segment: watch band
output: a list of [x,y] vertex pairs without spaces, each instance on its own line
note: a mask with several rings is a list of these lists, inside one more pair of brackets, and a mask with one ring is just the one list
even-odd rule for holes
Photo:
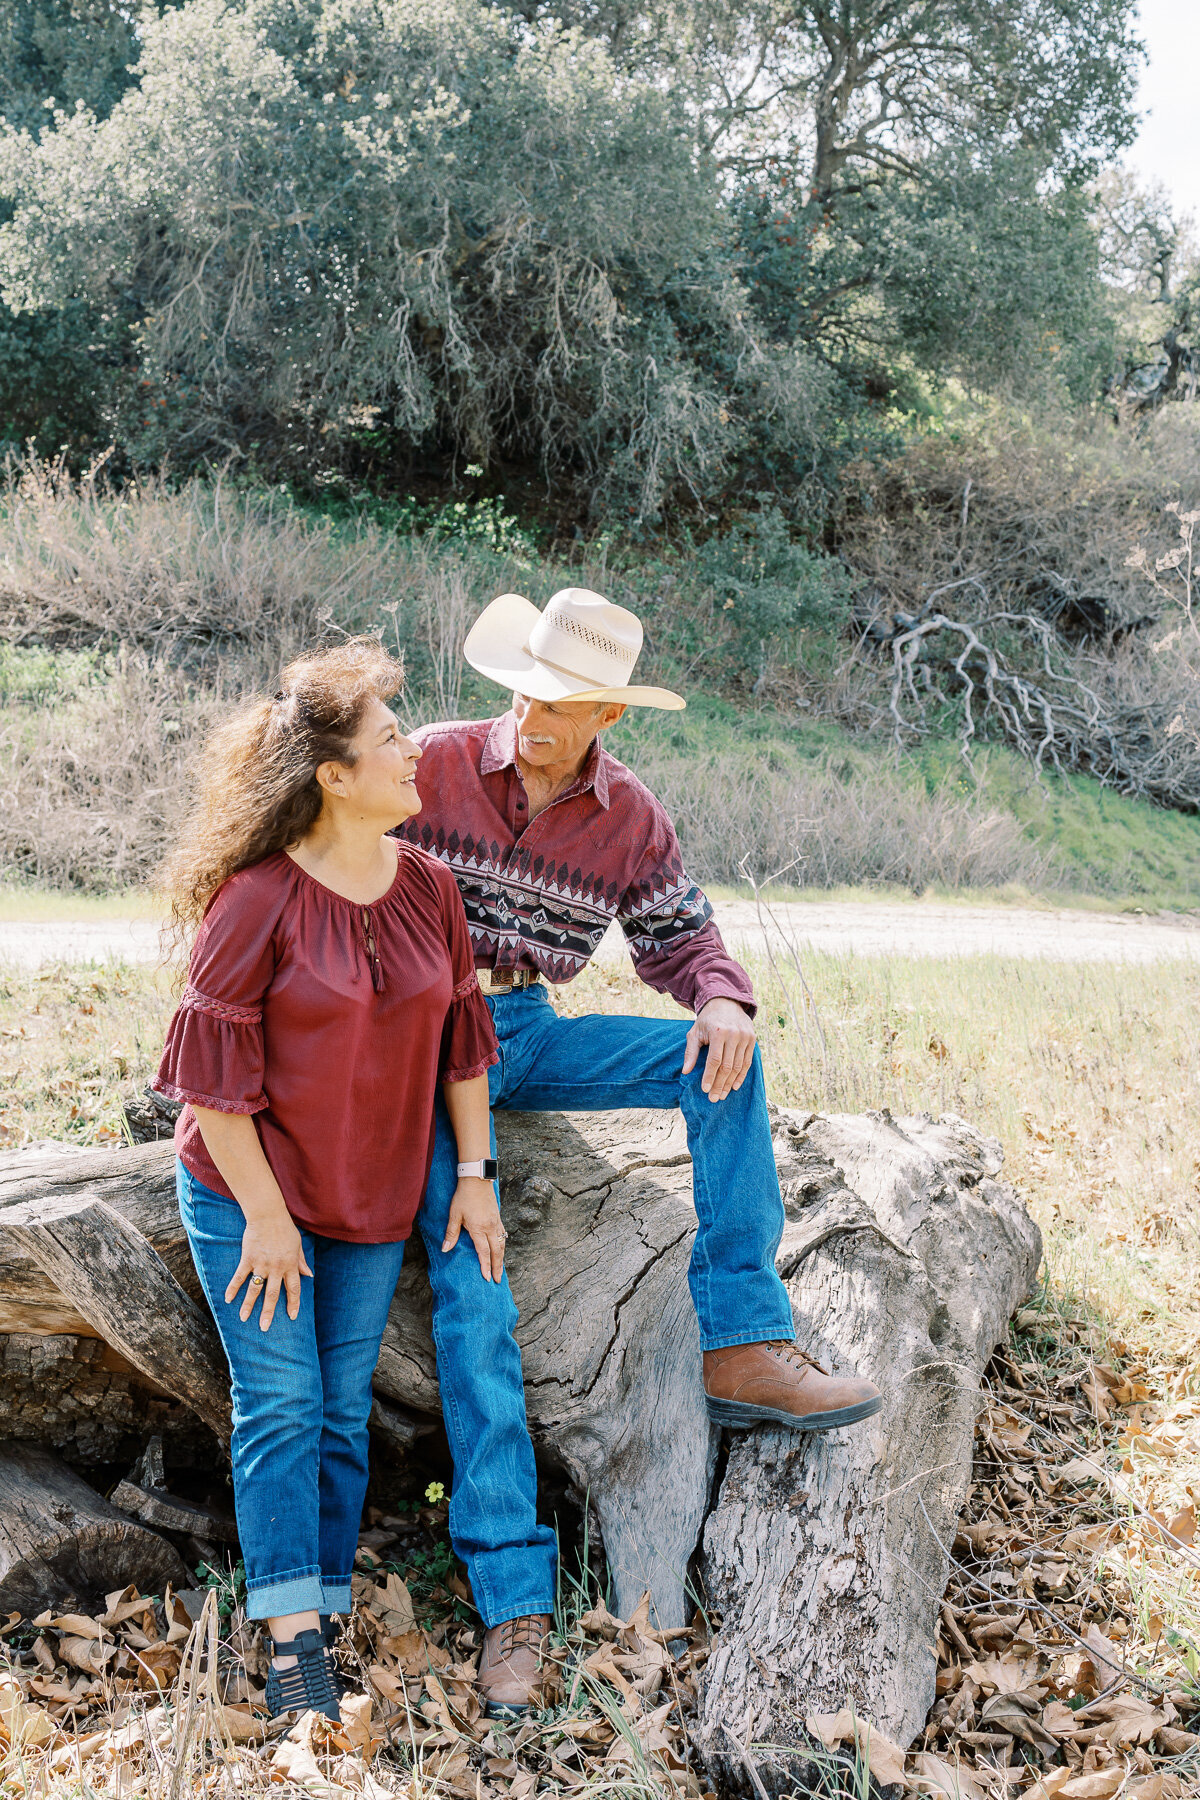
[[458,1162],[457,1167],[457,1174],[459,1178],[466,1177],[473,1177],[495,1181],[498,1177],[498,1161],[493,1158],[486,1158],[471,1162]]

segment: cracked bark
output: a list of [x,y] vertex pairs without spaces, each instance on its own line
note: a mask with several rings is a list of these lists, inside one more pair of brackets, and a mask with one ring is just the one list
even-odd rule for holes
[[[885,1391],[885,1410],[863,1427],[809,1438],[765,1428],[733,1436],[714,1492],[719,1437],[703,1411],[699,1336],[686,1278],[695,1221],[683,1123],[678,1113],[628,1112],[600,1115],[497,1115],[509,1276],[519,1311],[528,1418],[540,1460],[566,1473],[601,1525],[617,1610],[627,1614],[647,1588],[665,1628],[689,1615],[697,1572],[719,1623],[696,1738],[707,1765],[724,1786],[744,1781],[744,1763],[728,1738],[783,1747],[760,1766],[776,1792],[791,1784],[786,1747],[801,1751],[806,1710],[836,1710],[847,1696],[899,1742],[912,1739],[933,1700],[935,1622],[946,1579],[946,1554],[970,1473],[973,1422],[983,1367],[1037,1273],[1038,1230],[999,1173],[1000,1150],[959,1119],[775,1115],[775,1143],[788,1217],[777,1264],[790,1289],[800,1343],[826,1364],[870,1374]],[[199,1296],[174,1202],[172,1151],[164,1144],[0,1173],[0,1320],[20,1317],[23,1332],[63,1331],[73,1303],[4,1235],[4,1208],[48,1198],[96,1196],[142,1231],[185,1292]],[[375,1376],[378,1415],[400,1417],[393,1444],[438,1412],[428,1279],[418,1238],[411,1240]]]

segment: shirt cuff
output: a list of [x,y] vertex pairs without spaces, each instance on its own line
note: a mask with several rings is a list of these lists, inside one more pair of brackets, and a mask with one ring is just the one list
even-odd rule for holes
[[693,1004],[693,1010],[697,1015],[708,1002],[717,998],[725,998],[733,1001],[741,1007],[752,1021],[756,1018],[758,1008],[753,996],[733,991],[730,985],[715,977],[709,982],[698,982]]

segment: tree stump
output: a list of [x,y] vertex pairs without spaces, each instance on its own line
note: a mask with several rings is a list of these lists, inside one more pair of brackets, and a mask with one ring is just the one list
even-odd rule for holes
[[135,1581],[145,1592],[161,1591],[166,1582],[186,1586],[187,1572],[177,1551],[162,1537],[114,1509],[63,1463],[46,1451],[28,1445],[0,1450],[0,1615],[16,1611],[34,1618],[48,1607],[58,1611],[90,1611],[105,1594]]
[[[980,1375],[1014,1308],[1030,1291],[1041,1251],[1037,1230],[1012,1190],[997,1179],[1000,1149],[959,1119],[775,1115],[774,1130],[788,1222],[778,1261],[791,1293],[801,1345],[826,1363],[871,1375],[885,1391],[885,1411],[864,1426],[811,1438],[767,1429],[731,1435],[719,1477],[720,1435],[704,1414],[699,1336],[685,1278],[695,1226],[685,1134],[679,1114],[649,1111],[590,1115],[497,1115],[509,1275],[519,1310],[529,1422],[541,1463],[566,1475],[601,1527],[616,1610],[627,1615],[647,1588],[665,1630],[689,1616],[697,1571],[722,1622],[708,1669],[698,1743],[715,1776],[741,1778],[740,1747],[763,1738],[800,1748],[806,1709],[835,1710],[848,1695],[888,1733],[907,1743],[932,1700],[934,1634],[954,1525],[969,1475]],[[28,1335],[38,1318],[100,1317],[96,1297],[74,1292],[72,1270],[56,1265],[55,1279],[4,1229],[5,1209],[20,1206],[18,1239],[38,1214],[98,1199],[143,1235],[184,1292],[198,1292],[175,1205],[170,1147],[152,1146],[0,1178],[0,1304],[18,1314]],[[377,1413],[401,1443],[437,1415],[438,1401],[427,1274],[414,1236],[394,1300],[375,1378]]]

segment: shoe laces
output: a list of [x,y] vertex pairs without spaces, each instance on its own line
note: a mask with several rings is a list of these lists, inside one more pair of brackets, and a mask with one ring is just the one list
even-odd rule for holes
[[770,1342],[770,1347],[777,1356],[802,1371],[807,1367],[811,1367],[824,1376],[828,1376],[828,1371],[813,1357],[791,1340],[779,1340]]
[[517,1648],[528,1648],[540,1653],[545,1633],[543,1623],[539,1615],[527,1615],[503,1622],[501,1629],[499,1655],[506,1660]]

